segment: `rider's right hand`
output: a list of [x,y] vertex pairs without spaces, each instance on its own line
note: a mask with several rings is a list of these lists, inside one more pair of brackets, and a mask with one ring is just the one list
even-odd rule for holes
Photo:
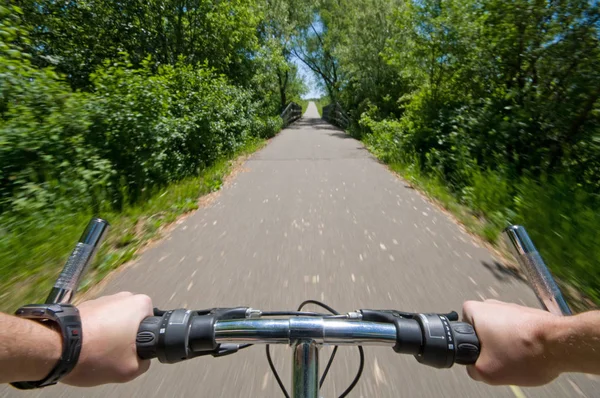
[[83,344],[79,360],[73,371],[61,381],[67,384],[84,387],[108,383],[117,383],[129,381],[144,373],[150,366],[150,360],[142,360],[138,357],[136,349],[136,337],[139,326],[143,319],[153,315],[152,301],[148,296],[126,292],[122,292],[114,295],[101,297],[97,299],[85,302],[77,306],[80,312],[82,323]]
[[481,351],[477,362],[467,368],[469,374],[473,379],[494,385],[512,384],[526,386],[533,386],[545,384],[556,378],[561,372],[561,358],[557,357],[557,352],[553,350],[553,345],[548,340],[546,332],[555,326],[562,318],[541,310],[502,302],[495,300],[488,300],[484,302],[468,301],[463,304],[463,317],[465,321],[471,323],[474,327],[481,343]]

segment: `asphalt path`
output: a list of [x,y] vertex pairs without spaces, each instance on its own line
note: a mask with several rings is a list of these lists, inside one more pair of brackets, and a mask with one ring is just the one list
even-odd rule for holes
[[[102,295],[124,290],[149,294],[159,308],[185,307],[195,309],[243,305],[265,310],[294,309],[304,299],[322,300],[342,312],[362,308],[387,308],[423,312],[460,311],[463,300],[490,298],[537,306],[537,301],[525,282],[508,271],[480,242],[469,235],[449,217],[372,157],[362,144],[320,119],[314,103],[310,104],[303,118],[282,132],[263,149],[248,159],[212,202],[179,221],[163,240],[144,251],[135,264],[119,271],[105,287]],[[268,368],[263,347],[253,347],[232,356],[220,358],[205,357],[174,365],[153,364],[149,372],[132,383],[87,389],[59,386],[29,393],[0,387],[0,395],[7,397],[132,397],[277,397],[282,396]],[[350,397],[599,397],[600,384],[595,378],[582,375],[565,375],[550,385],[540,388],[491,387],[471,381],[461,365],[449,370],[437,370],[420,365],[412,357],[399,355],[384,347],[367,347],[364,376]],[[342,348],[322,391],[323,397],[333,397],[342,392],[353,377],[358,361],[355,349]],[[289,347],[273,348],[274,361],[289,386],[291,355]],[[327,355],[331,349],[323,348],[321,356]]]

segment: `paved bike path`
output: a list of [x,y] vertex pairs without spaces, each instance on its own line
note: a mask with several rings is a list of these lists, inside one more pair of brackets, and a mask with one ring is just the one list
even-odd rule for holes
[[[536,300],[526,284],[504,270],[489,252],[438,209],[374,159],[361,144],[319,118],[313,102],[303,118],[280,134],[265,148],[247,160],[237,174],[222,190],[214,202],[185,218],[159,243],[145,251],[134,265],[119,272],[107,286],[103,294],[125,290],[149,294],[159,308],[203,308],[244,305],[265,310],[294,309],[304,299],[319,299],[341,311],[363,308],[386,308],[425,312],[459,310],[465,299],[494,298],[537,306]],[[0,395],[10,397],[32,396],[37,397],[277,397],[281,395],[268,367],[263,348],[259,346],[222,358],[205,357],[174,365],[153,364],[149,372],[132,383],[85,389],[61,386],[25,393],[0,388]],[[396,355],[390,348],[367,347],[363,377],[350,397],[593,397],[599,391],[600,383],[587,376],[567,375],[546,387],[530,389],[485,386],[471,381],[461,365],[449,370],[437,370],[420,365],[412,357]],[[356,349],[342,348],[322,391],[324,397],[333,397],[342,392],[353,377],[358,363]],[[290,350],[284,346],[273,349],[274,360],[285,382],[289,386]]]

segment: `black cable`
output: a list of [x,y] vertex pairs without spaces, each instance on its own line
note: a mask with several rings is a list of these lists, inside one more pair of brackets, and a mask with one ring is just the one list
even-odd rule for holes
[[354,379],[350,385],[339,397],[339,398],[343,398],[347,396],[354,388],[360,379],[361,378],[364,367],[364,351],[362,346],[358,346],[358,347],[360,358],[359,368],[357,373]]
[[313,304],[321,307],[324,308],[335,315],[340,315],[340,313],[335,310],[331,307],[323,303],[316,300],[307,300],[303,302],[302,302],[298,308],[298,311],[301,311],[304,306],[308,304]]
[[333,362],[333,360],[337,352],[338,348],[338,346],[334,346],[334,348],[331,355],[326,367],[321,377],[319,384],[319,388],[321,388]]
[[283,393],[285,398],[290,398],[290,397],[283,383],[280,378],[272,360],[270,353],[270,345],[266,344],[266,354],[269,366],[279,386]]
[[263,312],[262,311],[261,316],[305,316],[324,317],[326,317],[329,315],[323,313],[313,312],[291,311],[271,311],[269,312]]

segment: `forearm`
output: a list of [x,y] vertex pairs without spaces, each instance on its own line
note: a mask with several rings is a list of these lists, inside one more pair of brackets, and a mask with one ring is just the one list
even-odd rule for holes
[[552,357],[552,361],[557,364],[561,372],[574,372],[596,374],[600,374],[600,311],[592,311],[573,316],[556,318],[555,327],[548,328],[546,332],[547,340]]
[[59,333],[37,322],[0,313],[0,362],[0,383],[5,383],[19,381],[32,381],[41,380],[49,374],[60,358],[62,346],[61,338]]

